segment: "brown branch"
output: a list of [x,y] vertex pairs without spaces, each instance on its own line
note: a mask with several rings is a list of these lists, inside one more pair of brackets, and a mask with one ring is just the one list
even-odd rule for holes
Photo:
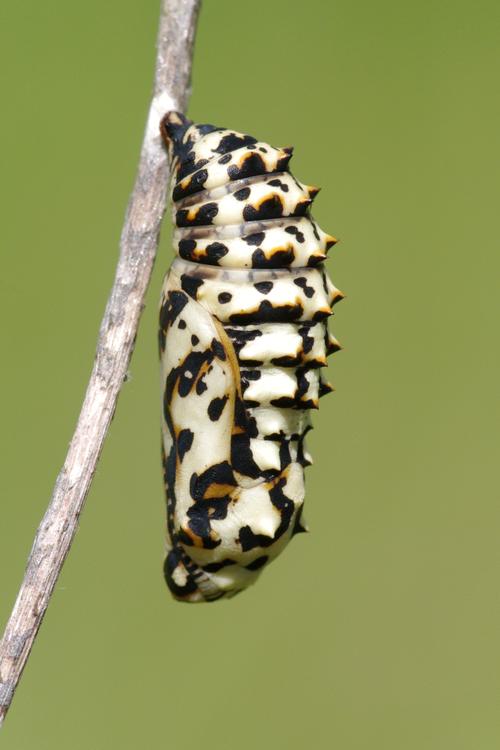
[[126,375],[158,245],[161,221],[164,213],[169,172],[165,152],[160,141],[159,120],[169,110],[184,111],[189,94],[192,54],[198,13],[201,0],[162,0],[157,50],[154,90],[141,151],[136,182],[128,205],[120,243],[120,254],[115,278],[100,329],[94,365],[76,428],[62,469],[57,479],[50,504],[38,529],[28,561],[24,579],[0,645],[0,726],[5,717],[49,602],[55,585],[76,531],[78,522],[115,409],[118,396]]

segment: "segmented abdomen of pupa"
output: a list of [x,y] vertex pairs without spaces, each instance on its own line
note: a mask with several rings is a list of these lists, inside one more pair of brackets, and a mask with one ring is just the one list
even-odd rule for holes
[[317,408],[319,398],[332,389],[319,375],[328,355],[340,347],[325,325],[334,305],[342,296],[326,275],[322,262],[335,239],[321,230],[310,214],[310,205],[319,189],[299,183],[288,170],[292,148],[274,148],[250,136],[215,126],[195,124],[173,111],[162,120],[162,130],[172,168],[175,259],[165,279],[160,308],[160,346],[162,389],[164,468],[167,493],[167,555],[164,574],[173,596],[186,602],[209,601],[236,594],[255,581],[264,566],[277,556],[296,532],[303,531],[304,467],[311,463],[304,445],[312,410]]

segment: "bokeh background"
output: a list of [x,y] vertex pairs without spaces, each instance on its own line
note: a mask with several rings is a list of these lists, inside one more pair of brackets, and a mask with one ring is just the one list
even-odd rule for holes
[[[500,108],[498,94],[500,7],[496,0],[264,1],[205,0],[199,25],[190,113],[193,118],[245,130],[277,145],[295,144],[294,171],[301,180],[324,186],[315,204],[315,218],[342,241],[331,253],[329,272],[348,297],[337,309],[331,327],[346,348],[329,367],[337,393],[324,401],[309,443],[316,464],[308,472],[307,518],[313,533],[299,537],[253,588],[233,601],[192,607],[172,602],[162,581],[164,511],[160,469],[156,313],[160,283],[172,255],[166,226],[131,369],[75,541],[1,738],[10,750],[177,748],[187,750],[338,748],[349,750],[495,750],[500,746],[499,547],[500,518],[498,465],[499,313],[498,185]],[[3,624],[13,603],[35,530],[45,508],[76,420],[92,360],[98,327],[113,276],[122,219],[133,180],[150,95],[158,11],[157,0],[22,1],[7,0],[0,11],[2,261],[0,279],[2,333],[1,416],[0,616]]]

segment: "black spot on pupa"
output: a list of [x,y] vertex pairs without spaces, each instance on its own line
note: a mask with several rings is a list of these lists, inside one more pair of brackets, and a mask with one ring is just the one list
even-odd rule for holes
[[285,231],[290,234],[295,235],[296,240],[300,243],[303,243],[305,240],[304,234],[298,230],[298,228],[294,225],[290,225],[286,227],[285,226]]
[[240,325],[245,325],[256,322],[287,322],[300,319],[303,312],[303,306],[299,303],[292,305],[274,305],[268,300],[263,300],[260,304],[257,310],[251,311],[244,313],[235,313],[229,316],[231,324]]
[[283,471],[292,461],[290,449],[290,440],[281,440],[280,443],[279,453],[281,470]]
[[256,207],[249,205],[245,206],[243,213],[243,218],[247,221],[262,220],[281,217],[283,213],[283,204],[281,198],[277,195],[271,195],[269,198],[265,199]]
[[192,518],[197,518],[201,520],[201,516],[204,515],[207,523],[207,527],[205,535],[208,535],[210,530],[209,523],[212,520],[222,520],[227,517],[228,508],[230,501],[230,497],[226,497],[222,498],[212,499],[204,502],[202,506],[198,505],[194,508],[190,508],[186,514]]
[[[242,399],[237,395],[236,395],[234,411],[234,425],[243,429],[247,431],[250,437],[256,437],[256,434],[251,434],[251,430],[249,426],[250,420],[244,406]],[[255,422],[255,421],[252,417],[252,421]]]
[[203,284],[203,279],[182,274],[181,277],[181,286],[184,291],[191,297],[196,300],[197,298],[197,291],[199,287]]
[[178,248],[180,257],[190,260],[192,258],[192,254],[196,247],[196,241],[189,239],[181,239],[178,244]]
[[262,294],[266,295],[272,290],[273,286],[273,282],[268,281],[264,281],[262,282],[258,282],[254,284],[254,287]]
[[295,396],[299,401],[302,401],[303,397],[307,392],[311,384],[310,379],[317,381],[317,377],[312,372],[308,363],[305,367],[297,368],[296,375],[298,386]]
[[258,369],[249,369],[241,372],[242,381],[246,381],[247,383],[251,381],[255,381],[259,380],[262,376],[262,372]]
[[323,310],[319,310],[314,313],[312,317],[312,320],[316,322],[317,321],[321,321],[325,319],[331,315],[331,311],[329,308],[328,310],[324,309]]
[[260,155],[256,153],[249,153],[241,160],[240,165],[233,164],[228,167],[228,175],[231,180],[242,179],[253,176],[264,174],[266,171],[265,163]]
[[278,187],[280,189],[284,192],[288,192],[289,191],[289,187],[288,185],[277,178],[270,180],[267,184],[274,187]]
[[[255,417],[249,416],[247,414],[246,427],[246,433],[249,438],[257,438],[259,433],[258,429],[257,424]],[[243,403],[242,405],[243,409],[244,407]],[[246,415],[246,410],[245,413]]]
[[320,265],[326,258],[327,257],[323,254],[318,254],[320,255],[311,255],[308,260],[307,265],[309,267],[316,267]]
[[254,246],[260,245],[265,238],[265,232],[256,232],[241,238],[248,244]]
[[208,415],[211,421],[218,421],[224,409],[226,403],[228,399],[228,396],[223,396],[212,399],[207,409]]
[[226,361],[226,353],[224,347],[221,342],[214,338],[212,341],[211,346],[212,351],[215,356],[222,361]]
[[179,165],[176,176],[178,181],[182,180],[188,175],[200,169],[206,165],[208,161],[207,159],[201,159],[196,163],[194,156],[194,152],[189,152]]
[[193,334],[191,337],[191,343],[194,347],[195,346],[199,343],[199,338],[195,335]]
[[228,153],[218,159],[218,163],[221,164],[226,164],[231,161],[232,157],[232,154]]
[[176,213],[176,223],[178,227],[200,226],[212,224],[212,221],[218,213],[218,205],[214,201],[200,205],[197,209],[179,209]]
[[323,289],[324,289],[326,295],[328,296],[329,291],[328,290],[327,277],[325,272],[322,272],[321,276],[322,280]]
[[298,277],[293,280],[295,285],[303,289],[305,296],[309,298],[313,297],[315,293],[314,287],[308,285],[306,277]]
[[162,329],[167,329],[169,325],[173,324],[182,310],[188,302],[188,297],[183,292],[177,291],[171,291],[162,306],[160,312],[160,325]]
[[257,248],[252,254],[252,268],[281,268],[289,266],[293,261],[295,256],[293,250],[289,248],[285,250],[279,250],[275,251],[268,257],[261,248]]
[[196,383],[196,391],[197,395],[201,396],[208,388],[207,384],[206,384],[204,379],[205,375],[204,374],[199,377]]
[[237,434],[232,436],[231,443],[231,463],[234,471],[245,476],[256,479],[261,476],[261,470],[254,460],[250,445],[250,435],[246,434]]
[[[271,501],[275,507],[279,510],[282,516],[282,521],[286,522],[285,528],[287,528],[294,508],[293,502],[284,494],[283,489],[287,481],[283,477],[269,491]],[[278,529],[274,538],[278,538],[280,529]]]
[[194,433],[189,429],[184,429],[179,432],[176,443],[177,449],[177,453],[181,462],[186,454],[190,449],[192,445],[194,437]]
[[298,332],[302,339],[303,345],[303,350],[305,354],[309,353],[311,351],[314,344],[314,337],[309,335],[311,326],[305,325],[299,328]]
[[172,195],[173,202],[183,199],[183,198],[201,191],[203,188],[208,176],[208,171],[205,169],[201,169],[192,175],[185,187],[178,183],[174,188]]
[[184,319],[180,319],[178,324],[178,328],[182,330],[186,329],[187,325],[185,320]]
[[271,359],[271,363],[277,366],[282,367],[294,367],[300,364],[301,360],[300,356],[283,355],[285,356],[273,358]]
[[245,365],[245,366],[252,367],[259,367],[263,365],[265,361],[261,360],[253,359],[247,359],[245,358],[241,360]]
[[232,340],[236,348],[244,344],[249,341],[252,341],[256,338],[262,336],[262,332],[258,329],[253,329],[249,330],[242,328],[231,328],[227,327],[225,330]]
[[228,292],[222,292],[218,294],[218,299],[219,303],[224,304],[228,303],[230,302],[232,298],[232,294]]
[[248,135],[239,135],[236,133],[229,133],[223,137],[214,151],[215,153],[224,154],[236,150],[245,146],[249,146],[257,142],[257,139]]
[[206,255],[208,260],[215,263],[227,254],[228,250],[227,246],[222,243],[218,242],[213,242],[206,246]]
[[233,193],[234,198],[238,200],[239,201],[244,201],[249,197],[250,193],[250,189],[249,187],[245,187]]
[[297,406],[296,400],[292,397],[287,396],[283,396],[278,398],[270,400],[271,405],[280,408],[293,408]]
[[[259,407],[261,404],[259,401],[246,398],[245,397],[245,401],[244,401],[246,408],[250,409]],[[233,461],[233,466],[235,466],[235,462],[239,457],[239,453]],[[234,436],[237,437],[239,436]],[[257,473],[256,476],[258,475]]]

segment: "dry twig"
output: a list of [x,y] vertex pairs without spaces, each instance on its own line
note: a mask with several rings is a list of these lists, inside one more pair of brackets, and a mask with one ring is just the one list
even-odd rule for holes
[[137,177],[127,210],[120,243],[120,254],[114,282],[100,329],[94,365],[81,411],[65,462],[56,482],[51,501],[37,532],[19,593],[0,645],[0,725],[5,717],[49,602],[52,592],[76,531],[79,516],[82,510],[127,371],[134,344],[140,316],[157,249],[161,222],[165,208],[168,171],[166,156],[159,137],[159,122],[164,113],[172,109],[184,111],[189,93],[192,53],[198,13],[201,0],[162,0],[158,40],[154,90],[139,162]]

